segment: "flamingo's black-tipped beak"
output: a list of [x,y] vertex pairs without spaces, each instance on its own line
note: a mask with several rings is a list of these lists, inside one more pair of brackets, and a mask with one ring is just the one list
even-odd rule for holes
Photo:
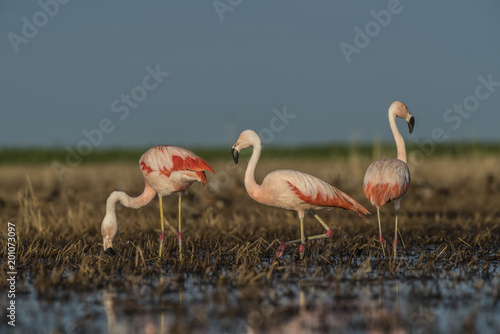
[[237,163],[238,165],[238,160],[239,154],[238,150],[237,150],[234,148],[231,149],[232,153],[233,159],[236,165]]
[[106,254],[110,256],[115,256],[116,254],[116,253],[113,248],[110,247],[108,248],[103,252]]
[[413,116],[411,116],[410,120],[408,122],[409,133],[411,134],[413,130],[414,126],[415,120]]

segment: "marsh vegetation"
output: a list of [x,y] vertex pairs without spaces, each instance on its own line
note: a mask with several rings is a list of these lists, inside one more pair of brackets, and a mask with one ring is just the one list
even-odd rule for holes
[[[218,174],[208,176],[209,186],[193,185],[183,201],[183,257],[180,261],[175,233],[167,232],[162,258],[158,258],[159,212],[157,199],[138,211],[118,206],[119,233],[113,244],[118,255],[111,257],[103,253],[100,231],[107,196],[114,190],[122,190],[134,196],[142,192],[144,185],[140,170],[135,162],[99,162],[81,164],[59,182],[48,164],[7,163],[0,167],[1,240],[4,246],[8,222],[15,223],[17,234],[17,325],[13,332],[25,333],[50,332],[208,332],[351,332],[493,332],[500,327],[500,207],[500,157],[495,153],[487,150],[461,157],[452,154],[437,154],[416,167],[411,165],[412,185],[402,204],[399,225],[401,236],[397,260],[381,256],[376,215],[363,220],[353,212],[336,209],[318,213],[335,232],[330,239],[307,242],[305,259],[299,260],[298,247],[289,246],[280,260],[274,258],[279,242],[298,238],[299,226],[294,213],[262,206],[248,197],[242,184],[245,162],[235,168],[227,150],[227,159],[204,157]],[[299,155],[276,158],[265,156],[257,168],[256,177],[259,182],[269,171],[279,168],[292,168],[318,176],[346,192],[374,213],[361,188],[364,173],[372,158],[362,153],[343,156],[306,157]],[[393,206],[387,205],[381,210],[382,228],[387,240],[393,234]],[[164,200],[164,216],[175,227],[177,220],[177,196],[172,196]],[[305,216],[305,235],[322,234],[322,227],[310,216]],[[1,246],[0,287],[7,288],[6,247]],[[385,253],[392,255],[392,249],[388,243]]]

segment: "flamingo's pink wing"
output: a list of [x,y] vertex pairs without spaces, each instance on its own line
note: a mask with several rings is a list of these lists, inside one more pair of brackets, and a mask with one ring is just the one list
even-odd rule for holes
[[303,201],[309,204],[317,206],[336,207],[356,212],[362,217],[371,213],[348,195],[327,183],[311,175],[299,172],[297,172],[294,178],[289,180],[288,183],[297,196]]
[[195,171],[204,185],[207,181],[204,171],[214,172],[210,165],[201,158],[197,156],[192,152],[182,147],[162,145],[163,146],[156,146],[147,151],[140,159],[140,163],[142,171],[146,175],[154,171],[158,171],[159,173],[168,177],[175,171]]

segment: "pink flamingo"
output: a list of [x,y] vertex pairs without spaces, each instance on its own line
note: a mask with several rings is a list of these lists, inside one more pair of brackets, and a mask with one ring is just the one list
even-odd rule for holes
[[244,180],[245,187],[249,195],[258,202],[266,205],[296,211],[300,221],[301,239],[281,243],[276,254],[278,258],[282,255],[287,245],[298,242],[302,242],[299,248],[300,255],[302,258],[305,250],[305,242],[303,220],[306,212],[311,212],[326,230],[325,234],[309,237],[308,240],[327,238],[333,234],[332,230],[327,225],[314,211],[332,207],[337,207],[353,211],[362,217],[371,213],[349,196],[331,185],[311,175],[293,170],[277,170],[270,173],[265,177],[261,185],[257,184],[254,177],[255,169],[261,153],[261,142],[259,137],[253,130],[245,130],[240,135],[237,141],[232,148],[233,160],[238,163],[239,152],[244,149],[253,146],[253,152],[247,167]]
[[365,175],[363,185],[364,194],[377,209],[377,213],[379,228],[379,239],[385,257],[384,242],[385,242],[382,235],[379,210],[381,206],[392,201],[394,202],[395,212],[395,235],[393,243],[394,258],[396,258],[398,215],[402,198],[407,191],[410,185],[410,173],[407,164],[406,151],[404,141],[396,125],[396,117],[405,119],[408,125],[410,135],[413,130],[415,120],[405,104],[396,100],[391,105],[388,112],[389,123],[397,146],[397,159],[391,159],[391,158],[374,161],[368,168]]
[[207,182],[205,171],[209,171],[214,173],[213,169],[202,159],[189,150],[181,147],[163,145],[151,148],[142,155],[139,162],[145,183],[145,188],[142,194],[137,197],[132,197],[121,191],[115,191],[111,193],[107,200],[106,207],[106,213],[101,226],[101,233],[103,237],[103,247],[106,253],[110,255],[116,254],[112,247],[112,242],[118,230],[115,208],[117,201],[127,207],[137,209],[147,205],[158,193],[160,208],[161,232],[159,239],[160,243],[159,252],[159,257],[161,257],[164,237],[164,222],[162,202],[162,197],[175,193],[179,193],[178,209],[179,229],[177,238],[179,245],[179,255],[182,260],[181,200],[182,192],[188,188],[193,183],[197,181],[206,184]]

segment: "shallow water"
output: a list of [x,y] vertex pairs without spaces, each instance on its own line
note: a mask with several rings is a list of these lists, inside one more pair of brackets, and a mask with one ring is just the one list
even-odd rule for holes
[[[275,273],[270,281],[249,286],[237,286],[233,281],[223,284],[190,274],[179,275],[166,269],[161,277],[149,278],[138,284],[130,291],[124,292],[111,285],[95,291],[76,292],[58,291],[55,297],[49,297],[34,290],[29,278],[17,287],[24,292],[16,296],[16,327],[11,327],[2,322],[2,333],[158,333],[177,332],[200,333],[291,333],[328,332],[363,333],[367,332],[422,333],[454,333],[465,332],[496,333],[500,327],[500,265],[495,261],[487,271],[477,275],[463,274],[463,270],[445,271],[438,275],[416,278],[407,271],[390,280],[373,268],[363,278],[353,279],[348,274],[334,280],[315,276],[316,268],[312,265],[307,266],[295,265],[291,274]],[[271,264],[264,261],[263,266]]]

